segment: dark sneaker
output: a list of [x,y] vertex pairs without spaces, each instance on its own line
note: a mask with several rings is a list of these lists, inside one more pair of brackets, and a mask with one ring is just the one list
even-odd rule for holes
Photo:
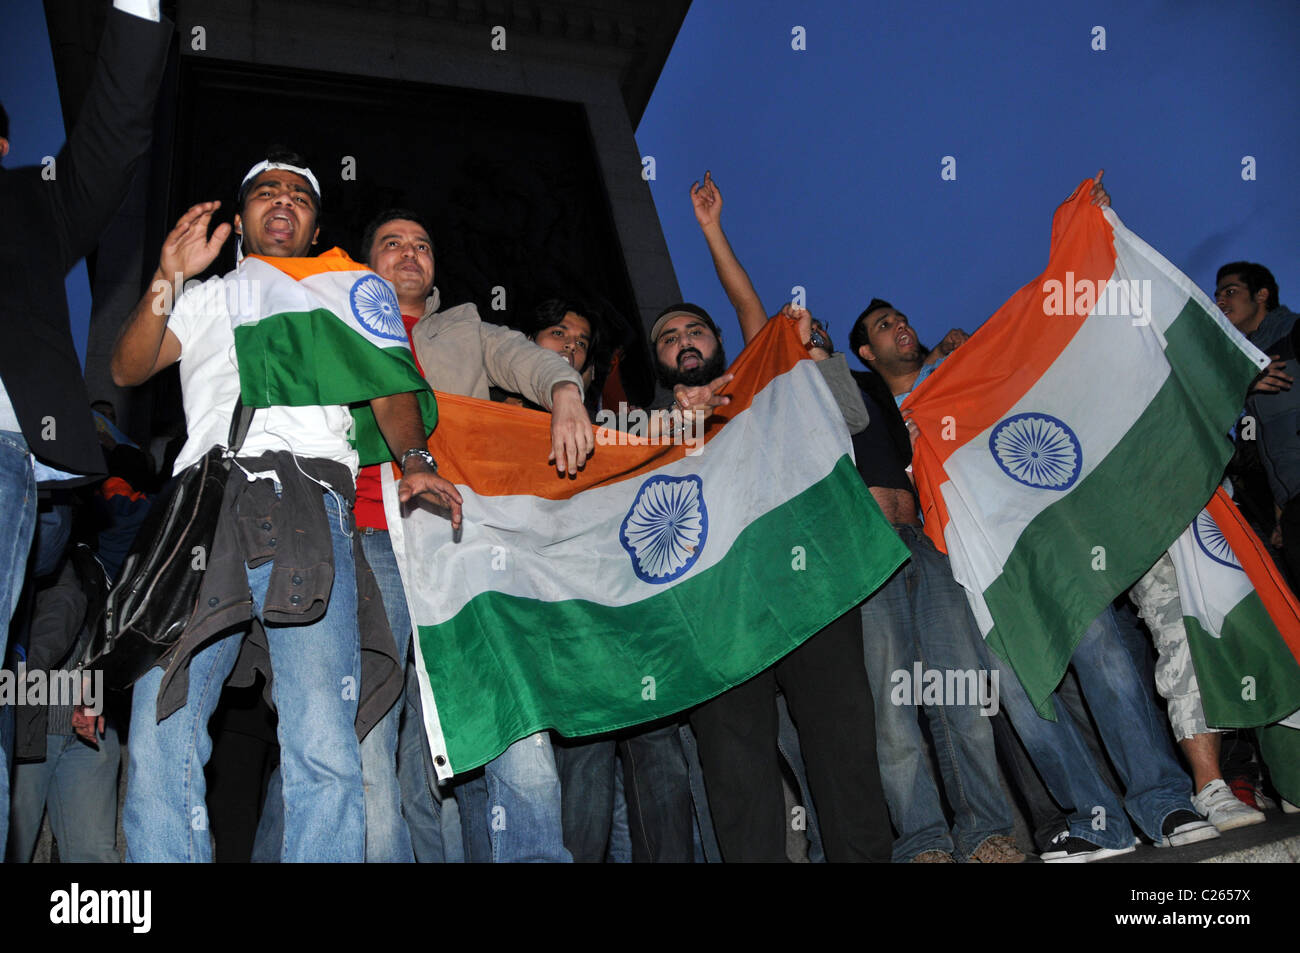
[[1155,844],[1159,847],[1179,847],[1205,840],[1216,838],[1220,836],[1218,829],[1211,823],[1190,810],[1176,810],[1167,816],[1162,825],[1162,839]]
[[1132,844],[1122,848],[1105,848],[1079,837],[1071,836],[1067,829],[1052,839],[1047,850],[1039,856],[1044,863],[1084,863],[1129,853],[1135,851],[1136,845]]

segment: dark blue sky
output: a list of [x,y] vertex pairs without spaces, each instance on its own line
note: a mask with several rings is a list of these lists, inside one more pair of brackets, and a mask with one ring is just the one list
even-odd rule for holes
[[[801,284],[813,314],[830,319],[836,347],[844,349],[851,322],[874,294],[910,315],[926,343],[934,344],[950,326],[973,330],[1045,265],[1053,210],[1082,179],[1102,168],[1120,218],[1202,287],[1212,290],[1217,265],[1242,257],[1269,265],[1278,280],[1284,305],[1300,302],[1297,225],[1300,221],[1300,87],[1294,66],[1300,46],[1300,2],[1014,2],[909,4],[695,0],[636,135],[641,153],[657,158],[651,187],[683,294],[730,327],[729,355],[740,345],[733,314],[717,282],[688,198],[689,184],[710,168],[724,195],[723,226],[771,313]],[[956,157],[956,181],[941,181],[941,158]],[[791,50],[792,27],[806,27],[806,52]],[[1257,180],[1242,181],[1242,157],[1255,156]],[[1105,27],[1106,51],[1091,49],[1093,26]]]
[[[1127,224],[1208,290],[1218,264],[1239,257],[1263,262],[1275,271],[1284,304],[1300,301],[1297,225],[1300,219],[1300,88],[1294,66],[1300,43],[1300,4],[1293,0],[1255,0],[1227,6],[1212,0],[929,3],[922,13],[912,4],[694,0],[636,136],[641,152],[657,160],[651,187],[684,296],[705,306],[725,325],[732,356],[740,346],[732,315],[713,272],[687,196],[690,183],[711,168],[724,194],[723,224],[770,311],[802,285],[813,313],[830,320],[836,346],[844,348],[849,324],[873,294],[908,312],[928,344],[954,325],[972,330],[1045,264],[1051,212],[1079,181],[1104,166],[1117,211]],[[12,116],[14,150],[6,165],[38,162],[64,141],[41,0],[6,0],[0,94]],[[83,268],[71,278],[74,331],[83,349],[88,308]],[[1255,156],[1257,180],[1242,181],[1242,157]],[[956,181],[940,179],[943,156],[956,158]],[[794,26],[806,28],[806,51],[790,48]],[[1094,25],[1106,28],[1106,51],[1092,50]]]

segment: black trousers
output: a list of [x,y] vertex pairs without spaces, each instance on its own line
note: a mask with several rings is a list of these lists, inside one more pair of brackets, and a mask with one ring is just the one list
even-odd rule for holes
[[855,606],[769,669],[694,710],[689,717],[697,739],[712,816],[724,861],[786,861],[786,833],[793,819],[786,815],[779,764],[776,689],[780,685],[797,728],[827,859],[833,862],[856,861],[889,862],[893,839],[879,775],[876,751],[873,698],[864,665],[860,613]]

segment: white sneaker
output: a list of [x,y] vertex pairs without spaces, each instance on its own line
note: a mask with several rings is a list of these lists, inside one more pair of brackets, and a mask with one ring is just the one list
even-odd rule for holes
[[1300,807],[1284,799],[1282,802],[1281,806],[1283,813],[1292,814],[1300,813]]
[[1252,808],[1236,797],[1226,783],[1221,779],[1215,779],[1206,784],[1193,800],[1196,810],[1208,819],[1218,831],[1223,832],[1264,822],[1266,816],[1260,811]]

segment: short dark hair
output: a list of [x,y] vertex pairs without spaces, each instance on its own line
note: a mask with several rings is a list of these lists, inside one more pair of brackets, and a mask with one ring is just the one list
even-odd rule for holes
[[372,218],[363,233],[359,260],[369,264],[371,251],[375,238],[381,227],[391,221],[400,219],[411,221],[420,226],[430,238],[431,255],[434,251],[432,232],[426,219],[419,213],[409,209],[401,208],[388,208]]
[[601,316],[595,308],[577,301],[563,298],[551,298],[539,304],[526,321],[524,332],[531,340],[536,341],[539,335],[547,329],[561,324],[565,315],[571,312],[585,319],[589,324],[591,331],[591,338],[583,368],[579,368],[579,372],[585,371],[595,358],[596,354],[602,343],[601,326]]
[[[267,161],[273,163],[279,163],[296,166],[300,168],[310,168],[309,163],[301,154],[281,146],[270,146],[263,157]],[[242,214],[247,196],[256,178],[256,176],[240,185],[237,196],[237,209]],[[321,197],[309,184],[309,188],[317,206],[315,210],[318,226],[321,215]]]
[[1219,268],[1216,277],[1216,287],[1225,275],[1234,274],[1238,275],[1246,286],[1252,298],[1262,288],[1267,289],[1269,294],[1265,307],[1267,312],[1279,307],[1277,282],[1269,269],[1261,264],[1242,261],[1227,263]]
[[1,102],[0,104],[0,138],[8,139],[10,126],[9,117]]
[[860,356],[860,347],[870,344],[869,332],[865,320],[870,313],[883,308],[893,308],[892,304],[882,299],[873,297],[868,305],[859,315],[850,331],[849,338],[849,350],[866,365],[866,361]]

